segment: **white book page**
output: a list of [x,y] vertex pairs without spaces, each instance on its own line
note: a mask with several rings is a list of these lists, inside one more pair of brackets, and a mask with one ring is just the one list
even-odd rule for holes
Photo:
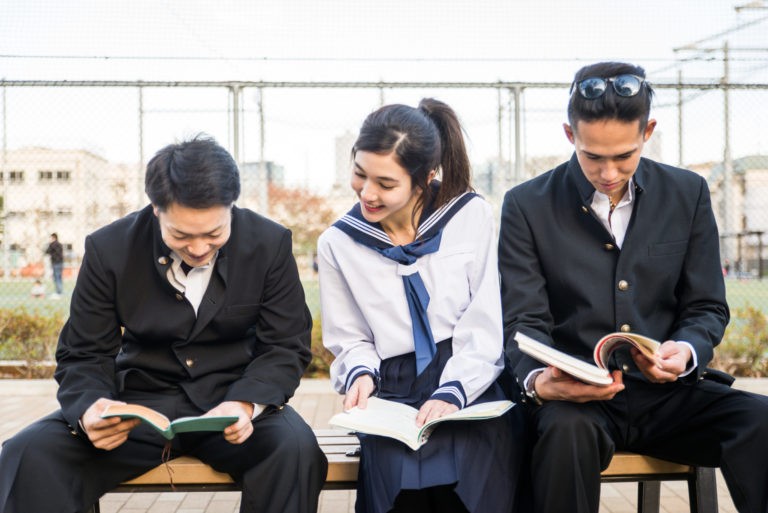
[[578,379],[596,385],[608,385],[614,382],[608,371],[569,355],[535,340],[521,332],[517,332],[514,337],[521,351],[541,362],[558,368]]

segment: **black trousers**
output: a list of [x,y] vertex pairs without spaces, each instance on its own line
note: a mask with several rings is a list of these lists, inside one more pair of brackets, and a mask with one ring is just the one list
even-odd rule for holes
[[454,490],[454,485],[442,485],[415,490],[401,490],[397,497],[393,509],[388,513],[468,513],[467,508],[463,504],[461,500]]
[[768,397],[732,389],[726,385],[705,379],[691,384],[680,383],[652,384],[640,379],[625,376],[626,389],[610,401],[595,401],[583,404],[553,400],[530,410],[535,438],[531,461],[534,497],[534,511],[541,513],[597,513],[599,509],[600,489],[600,472],[607,467],[615,451],[626,450],[692,465],[712,467],[720,467],[736,507],[740,513],[768,513]]
[[[160,463],[165,440],[143,426],[134,430],[126,443],[111,451],[97,450],[83,434],[73,434],[60,412],[56,412],[31,425],[6,442],[0,452],[0,510],[4,513],[84,513],[104,494],[123,481],[139,475]],[[327,472],[327,462],[310,428],[291,407],[265,412],[253,422],[254,432],[244,444],[236,445],[226,442],[220,433],[190,433],[177,435],[173,442],[173,455],[186,454],[195,456],[220,471],[231,474],[243,487],[240,513],[313,513],[317,511],[318,500]]]

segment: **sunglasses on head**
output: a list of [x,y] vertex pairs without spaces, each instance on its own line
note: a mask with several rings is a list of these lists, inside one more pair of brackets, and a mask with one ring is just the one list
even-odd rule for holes
[[628,74],[622,74],[616,76],[607,78],[597,77],[589,77],[572,84],[570,94],[572,94],[575,87],[583,98],[591,100],[596,99],[604,95],[610,82],[616,94],[622,97],[631,97],[637,95],[640,91],[645,79],[636,75]]

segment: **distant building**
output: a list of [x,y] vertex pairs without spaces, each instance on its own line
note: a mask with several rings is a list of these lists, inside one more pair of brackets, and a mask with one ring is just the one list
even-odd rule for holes
[[724,257],[736,263],[737,268],[744,272],[755,273],[765,259],[766,255],[758,255],[762,250],[762,245],[768,243],[764,236],[768,231],[768,155],[750,155],[733,160],[731,178],[729,182],[730,187],[726,187],[725,178],[725,165],[721,162],[712,165],[708,178],[712,196],[712,201],[721,234]]
[[498,159],[489,159],[482,163],[473,165],[473,183],[476,190],[490,200],[500,202],[505,192],[516,185],[541,174],[568,160],[568,156],[550,155],[548,156],[529,157],[524,162],[519,176],[515,176],[515,163],[505,160],[499,163]]
[[350,178],[351,167],[351,152],[358,135],[347,130],[342,135],[335,137],[335,164],[334,187],[348,187]]
[[44,251],[51,233],[56,232],[67,250],[65,256],[71,262],[77,263],[82,256],[84,236],[137,208],[137,204],[144,202],[139,173],[135,166],[117,165],[89,151],[77,149],[56,149],[37,147],[29,147],[6,151],[0,164],[0,194],[3,198],[2,219],[2,244],[0,254],[0,269],[13,269],[44,260]]
[[247,162],[240,164],[239,169],[241,177],[241,194],[238,204],[259,211],[266,212],[269,210],[264,206],[266,201],[268,205],[268,195],[267,184],[273,184],[283,187],[285,184],[285,167],[272,161],[264,161],[264,167],[263,172],[259,161],[255,162]]

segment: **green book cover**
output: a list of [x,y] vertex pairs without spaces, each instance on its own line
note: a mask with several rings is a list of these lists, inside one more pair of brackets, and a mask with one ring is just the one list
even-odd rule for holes
[[153,427],[164,437],[170,441],[177,433],[208,431],[221,431],[238,420],[238,416],[208,416],[186,417],[179,418],[172,421],[162,414],[145,406],[133,404],[112,404],[107,407],[101,416],[102,418],[119,417],[123,419],[138,418]]

